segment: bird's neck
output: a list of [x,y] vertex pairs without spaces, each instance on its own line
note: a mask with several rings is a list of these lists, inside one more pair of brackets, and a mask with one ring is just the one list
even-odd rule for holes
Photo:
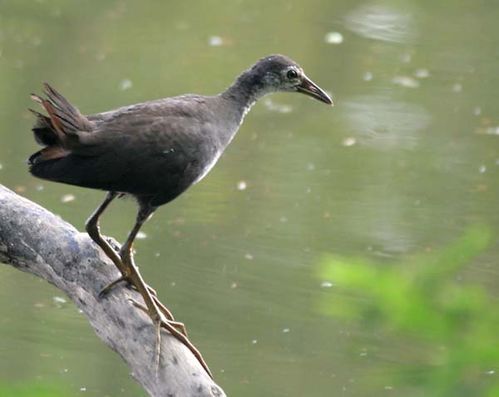
[[224,147],[228,145],[235,135],[245,116],[249,111],[254,103],[261,97],[270,92],[265,87],[258,75],[251,69],[249,69],[241,74],[228,89],[221,93],[219,96],[223,101],[223,108],[227,115],[226,119],[231,121],[225,124],[226,128],[220,128],[221,138],[221,142]]
[[235,102],[240,107],[243,114],[242,117],[246,114],[254,103],[263,96],[269,93],[270,91],[266,89],[259,75],[255,73],[251,68],[241,74],[228,89],[221,94],[223,98]]

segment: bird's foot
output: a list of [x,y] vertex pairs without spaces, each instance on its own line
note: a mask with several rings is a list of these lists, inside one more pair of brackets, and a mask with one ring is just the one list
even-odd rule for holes
[[[178,327],[179,331],[187,337],[187,332],[186,328],[183,323],[176,322],[173,315],[169,309],[161,302],[157,296],[157,292],[153,288],[146,284],[146,287],[154,302],[159,309],[166,318],[167,320],[172,322]],[[127,284],[132,288],[137,291],[139,291],[138,287],[134,284],[130,276],[122,276],[109,284],[100,291],[99,296],[100,299],[104,298],[112,289],[122,282]],[[142,305],[142,310],[144,307]]]
[[100,299],[104,298],[109,292],[119,284],[123,282],[129,284],[127,285],[132,285],[130,280],[128,277],[124,276],[120,276],[119,278],[113,281],[107,285],[100,291],[99,296]]
[[[106,296],[114,287],[123,282],[128,284],[126,285],[138,291],[138,289],[134,284],[132,281],[131,277],[126,275],[122,275],[117,279],[110,283],[101,290],[99,294],[99,298],[102,298]],[[157,293],[153,288],[148,285],[146,285],[146,287],[153,297],[157,297]]]
[[137,268],[129,257],[125,264],[127,271],[119,278],[111,283],[102,290],[99,296],[104,296],[118,284],[122,282],[127,282],[141,294],[144,304],[137,302],[136,300],[130,299],[134,305],[148,314],[154,324],[156,337],[155,354],[155,361],[156,375],[158,373],[161,355],[161,328],[166,329],[169,333],[183,344],[189,349],[212,379],[212,375],[208,367],[201,354],[188,338],[184,324],[176,321],[169,309],[160,302],[154,290],[146,284]]
[[161,310],[153,305],[149,308],[145,306],[141,303],[135,300],[130,298],[131,303],[136,307],[145,312],[151,319],[155,327],[156,333],[155,360],[156,373],[158,373],[160,363],[161,351],[161,327],[166,330],[174,337],[187,347],[197,359],[202,366],[211,378],[213,378],[210,370],[200,352],[190,341],[187,336],[185,326],[183,323],[172,320],[165,317]]

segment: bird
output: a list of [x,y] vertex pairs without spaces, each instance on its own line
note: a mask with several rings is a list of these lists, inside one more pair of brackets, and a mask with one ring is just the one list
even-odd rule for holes
[[[256,101],[268,94],[276,92],[295,92],[304,94],[328,105],[334,105],[331,97],[308,77],[298,63],[286,56],[277,54],[264,57],[240,74],[228,88],[219,94],[211,96],[189,94],[153,100],[94,114],[84,115],[48,83],[44,83],[44,97],[31,93],[31,98],[45,110],[46,114],[30,109],[36,118],[32,129],[36,142],[43,147],[28,158],[29,171],[33,176],[46,180],[100,190],[107,192],[103,201],[86,221],[85,228],[90,237],[112,261],[121,273],[121,277],[102,289],[101,298],[118,283],[126,282],[137,290],[143,298],[144,304],[134,301],[135,305],[147,313],[155,327],[157,361],[160,356],[161,327],[165,329],[187,346],[196,356],[211,377],[210,372],[200,353],[188,339],[184,324],[175,321],[172,314],[159,300],[154,290],[146,284],[134,262],[132,247],[139,230],[159,207],[172,201],[193,185],[203,179],[216,163],[237,132],[246,115]],[[130,196],[136,199],[138,209],[135,222],[119,252],[100,234],[99,218],[114,199],[122,196]]]

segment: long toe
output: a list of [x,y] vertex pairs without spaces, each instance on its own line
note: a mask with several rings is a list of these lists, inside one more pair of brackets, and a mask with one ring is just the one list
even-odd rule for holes
[[107,294],[119,284],[125,282],[123,283],[127,283],[131,285],[131,280],[124,276],[123,275],[106,286],[100,291],[99,296],[100,299],[104,298]]

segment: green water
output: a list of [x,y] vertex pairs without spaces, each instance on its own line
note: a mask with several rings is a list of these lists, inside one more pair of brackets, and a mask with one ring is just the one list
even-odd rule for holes
[[[334,109],[300,95],[282,94],[266,97],[253,108],[233,143],[207,178],[171,204],[161,208],[143,230],[146,236],[135,245],[140,269],[178,318],[187,324],[192,339],[202,351],[220,385],[232,396],[401,396],[499,396],[499,338],[468,335],[464,315],[443,331],[425,333],[383,316],[373,321],[374,314],[409,310],[395,305],[402,296],[370,295],[365,287],[338,285],[321,266],[325,254],[339,256],[347,265],[359,259],[377,268],[398,270],[402,275],[385,279],[380,289],[391,292],[408,271],[417,273],[424,263],[434,263],[436,285],[453,282],[452,293],[444,297],[453,303],[461,288],[474,288],[481,297],[472,310],[483,329],[499,335],[497,300],[499,293],[498,239],[499,112],[499,3],[491,1],[258,1],[38,1],[0,0],[0,183],[45,206],[79,228],[103,197],[103,193],[41,181],[29,176],[24,160],[37,148],[30,134],[29,93],[40,91],[42,81],[49,81],[87,114],[150,99],[190,92],[213,94],[225,88],[239,72],[264,55],[283,52],[298,61],[314,81],[334,95]],[[25,384],[53,388],[65,396],[145,396],[120,359],[96,338],[83,316],[57,290],[35,278],[2,265],[0,269],[0,390]],[[488,238],[472,255],[458,249],[455,258],[466,258],[454,273],[440,272],[446,261],[433,259],[452,245],[468,245],[465,234],[478,224]],[[103,232],[123,240],[135,217],[135,203],[123,200],[114,204],[103,220]],[[348,317],[331,309],[352,305],[356,306]],[[429,329],[442,313],[437,305],[436,317],[422,317]],[[470,350],[460,355],[461,339],[469,336]],[[489,346],[474,357],[470,352],[486,340]],[[370,285],[379,285],[375,272]]]

